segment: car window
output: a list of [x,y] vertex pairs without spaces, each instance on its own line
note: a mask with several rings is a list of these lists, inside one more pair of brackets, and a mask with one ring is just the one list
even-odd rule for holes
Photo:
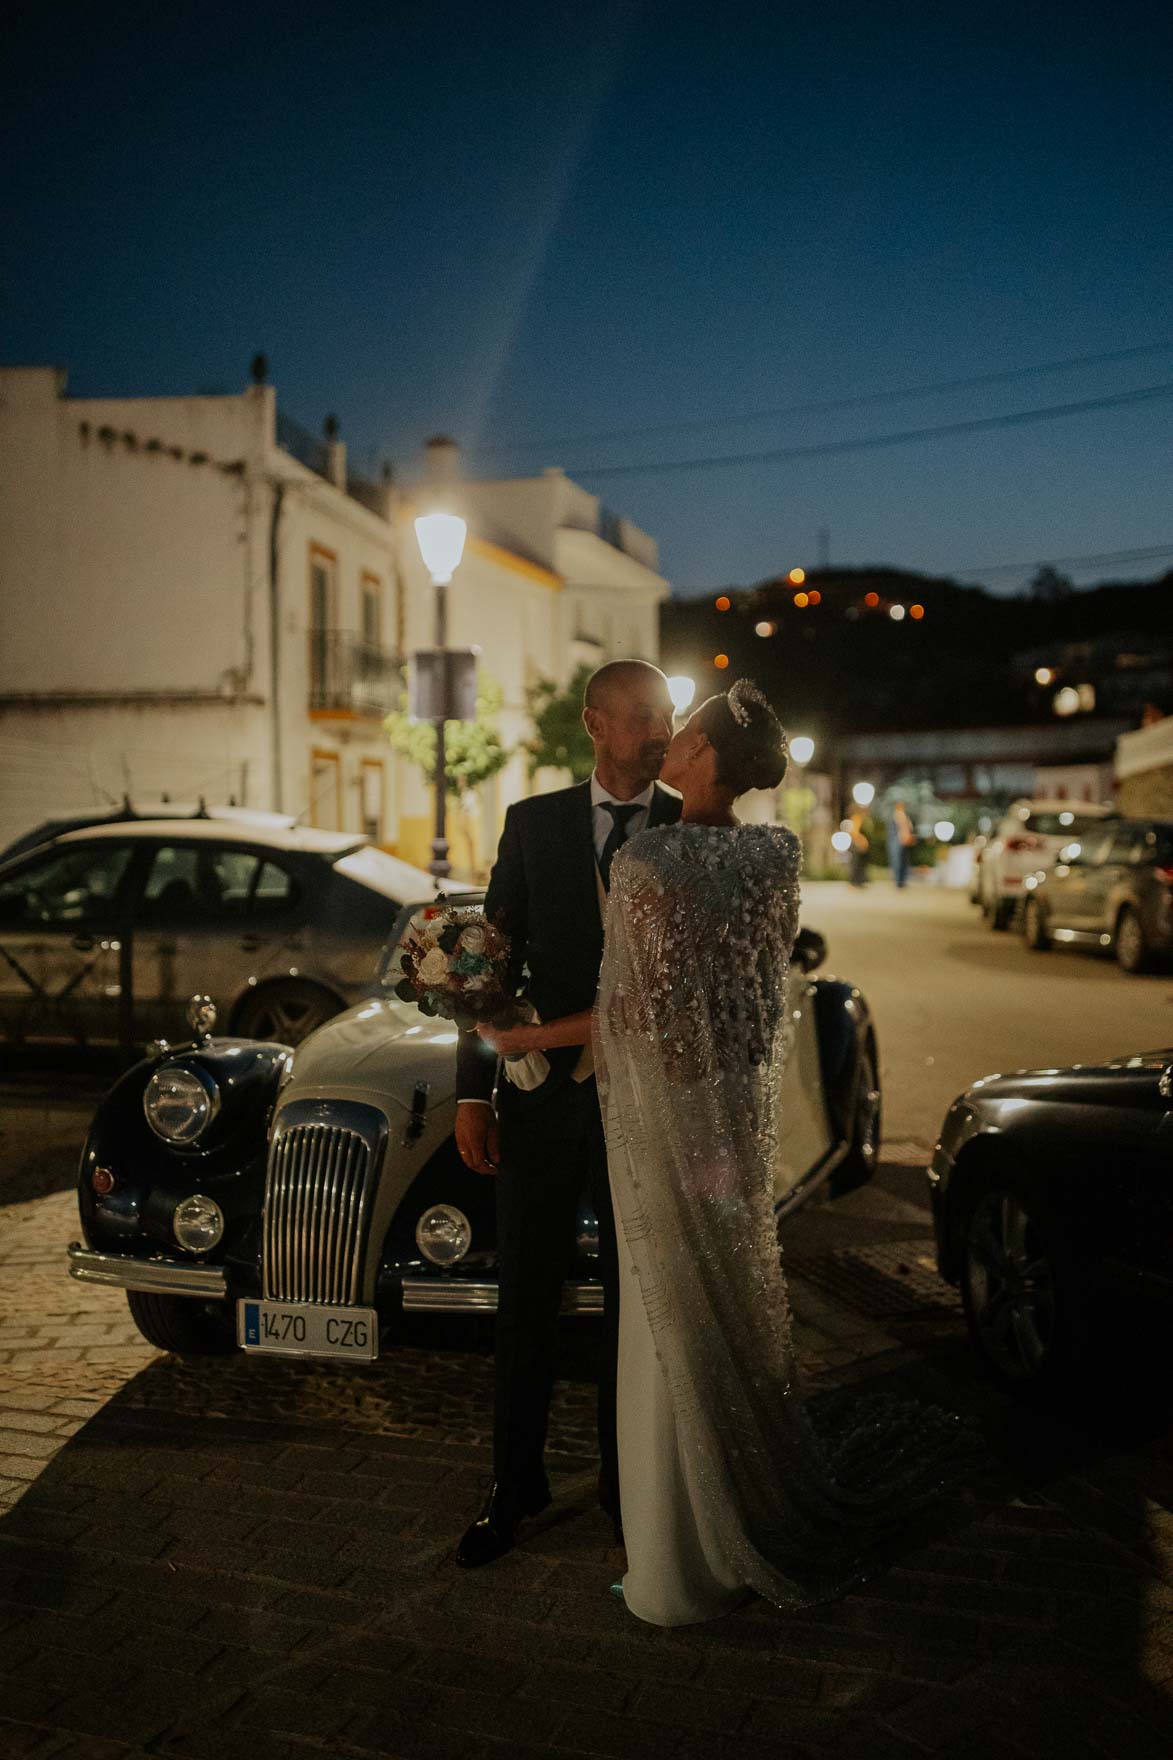
[[296,902],[297,890],[293,877],[284,867],[274,861],[264,861],[261,865],[255,884],[252,900],[253,913],[261,915],[275,915],[289,908]]
[[1059,811],[1031,812],[1021,821],[1022,828],[1041,836],[1061,836],[1077,839],[1103,822],[1098,816],[1081,814],[1073,809],[1064,809]]
[[245,916],[248,905],[250,889],[261,859],[254,853],[203,842],[196,844],[161,845],[154,852],[143,893],[142,914],[147,921],[191,921],[203,923]]
[[1138,839],[1133,856],[1135,862],[1166,868],[1173,867],[1173,827],[1157,825],[1149,827],[1142,838]]
[[0,882],[0,922],[26,924],[85,921],[107,916],[114,907],[131,857],[131,845],[104,841],[98,844],[81,844],[58,849],[33,861]]
[[1111,863],[1130,863],[1138,860],[1143,850],[1144,840],[1143,832],[1136,826],[1118,827],[1110,840],[1106,860]]

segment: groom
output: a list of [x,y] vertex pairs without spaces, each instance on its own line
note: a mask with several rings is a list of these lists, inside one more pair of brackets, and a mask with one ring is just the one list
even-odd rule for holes
[[[495,1350],[494,1480],[486,1504],[458,1545],[456,1561],[467,1568],[490,1563],[512,1547],[518,1521],[543,1509],[551,1499],[543,1461],[562,1286],[574,1251],[577,1204],[585,1190],[598,1217],[600,1275],[604,1292],[604,1355],[599,1380],[600,1500],[621,1539],[615,1409],[618,1314],[617,1256],[602,1123],[589,1046],[549,1051],[550,1074],[540,1088],[523,1092],[501,1077],[493,1106],[496,1061],[478,1037],[465,1033],[459,1038],[456,1143],[467,1167],[497,1178],[499,1300]],[[680,802],[655,784],[673,731],[673,708],[664,674],[647,662],[628,660],[605,664],[587,683],[582,716],[596,755],[590,782],[516,803],[507,813],[484,909],[510,937],[515,982],[527,972],[526,993],[543,1021],[588,1009],[595,1000],[603,947],[602,912],[614,854],[630,835],[679,818]]]

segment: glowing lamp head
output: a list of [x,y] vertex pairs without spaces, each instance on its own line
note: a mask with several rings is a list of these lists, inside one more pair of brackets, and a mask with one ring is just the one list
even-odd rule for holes
[[675,714],[681,716],[687,713],[694,700],[697,688],[695,680],[684,675],[676,675],[668,678],[667,683]]
[[790,570],[787,578],[792,585],[796,586],[800,586],[805,582],[806,576],[805,570],[800,567],[795,567]]
[[438,585],[450,582],[462,558],[467,532],[467,523],[458,516],[446,513],[434,513],[416,518],[414,525],[421,556],[433,582]]
[[833,849],[838,853],[843,854],[851,850],[852,838],[850,832],[840,830],[832,834],[830,841]]
[[859,806],[866,808],[872,804],[875,796],[875,785],[869,782],[863,781],[857,783],[853,786],[852,793],[853,801]]
[[934,834],[939,842],[948,843],[953,839],[956,829],[954,823],[946,820],[936,821],[934,828]]
[[802,766],[809,764],[814,755],[815,743],[813,739],[807,736],[798,736],[790,741],[789,746],[790,755],[795,764]]
[[719,670],[723,670],[727,669],[730,663],[728,655],[721,652],[714,656],[713,664]]
[[894,621],[902,621],[906,614],[905,607],[901,604],[896,603],[891,606],[889,612],[890,618]]

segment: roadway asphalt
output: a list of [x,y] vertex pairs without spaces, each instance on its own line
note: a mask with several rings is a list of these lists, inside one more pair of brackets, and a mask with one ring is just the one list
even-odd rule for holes
[[1173,1045],[1173,973],[1128,977],[1109,959],[1076,952],[1030,953],[1018,933],[990,931],[963,893],[915,883],[902,891],[880,881],[858,892],[841,883],[813,882],[804,887],[803,923],[823,933],[828,943],[827,971],[850,979],[861,987],[875,1015],[881,1057],[885,1143],[896,1159],[908,1160],[931,1148],[950,1100],[974,1079],[996,1072],[1095,1061]]

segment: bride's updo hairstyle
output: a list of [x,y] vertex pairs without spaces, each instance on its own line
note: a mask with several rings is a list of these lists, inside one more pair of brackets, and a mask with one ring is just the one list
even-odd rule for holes
[[772,789],[779,785],[787,769],[788,749],[785,731],[764,695],[749,680],[738,680],[727,694],[714,696],[701,705],[692,719],[707,737],[717,756],[717,783],[739,795],[754,789]]

